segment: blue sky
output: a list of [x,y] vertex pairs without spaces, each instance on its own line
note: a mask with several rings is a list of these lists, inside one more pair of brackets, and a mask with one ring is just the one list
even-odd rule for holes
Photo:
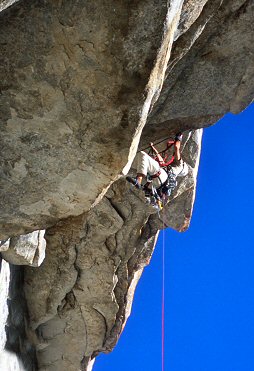
[[[165,360],[165,371],[254,371],[254,231],[253,215],[254,209],[254,176],[253,172],[254,154],[253,148],[254,134],[254,104],[247,109],[239,115],[226,115],[218,124],[205,130],[204,134],[198,180],[197,194],[191,226],[186,233],[178,233],[169,229],[165,231],[166,249]],[[125,329],[114,351],[108,355],[100,355],[95,362],[94,371],[161,371],[161,314],[162,232],[151,262],[145,270],[136,291],[132,312]]]

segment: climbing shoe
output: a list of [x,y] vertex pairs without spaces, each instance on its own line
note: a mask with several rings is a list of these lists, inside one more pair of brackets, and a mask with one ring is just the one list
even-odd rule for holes
[[133,178],[129,176],[128,177],[127,175],[126,180],[132,184],[138,189],[142,189],[142,188],[141,184],[139,184],[136,178]]

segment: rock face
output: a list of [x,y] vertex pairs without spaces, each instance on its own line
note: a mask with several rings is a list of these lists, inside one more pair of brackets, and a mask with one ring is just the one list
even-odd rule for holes
[[239,113],[253,100],[254,90],[253,84],[254,68],[252,61],[252,56],[254,49],[253,41],[254,26],[252,20],[254,9],[253,1],[208,1],[196,21],[174,44],[170,61],[167,70],[167,76],[160,96],[150,116],[143,133],[144,142],[148,143],[159,131],[162,138],[167,137],[169,128],[191,129],[208,126],[214,123],[227,112]]
[[46,242],[44,236],[45,231],[43,230],[41,231],[35,231],[26,235],[22,235],[17,237],[12,237],[7,241],[3,243],[0,247],[0,251],[4,259],[10,263],[14,265],[23,265],[40,266],[45,257]]
[[0,12],[2,11],[13,4],[17,1],[19,0],[0,0]]
[[175,30],[179,19],[182,1],[174,0],[170,8],[166,0],[159,3],[155,1],[133,3],[131,7],[129,2],[80,1],[22,1],[2,13],[0,41],[2,47],[1,54],[1,143],[2,152],[1,159],[1,238],[43,228],[71,215],[78,215],[90,209],[93,204],[100,199],[125,166],[132,161],[152,101],[161,88]]
[[102,201],[88,213],[62,221],[46,232],[47,250],[46,258],[41,268],[25,268],[25,289],[32,327],[37,328],[41,340],[37,347],[39,368],[51,370],[78,370],[80,359],[85,366],[92,357],[101,351],[109,351],[114,347],[129,315],[135,287],[144,267],[150,260],[159,228],[163,222],[163,215],[172,215],[176,202],[182,207],[181,212],[186,218],[172,220],[168,217],[163,223],[171,223],[175,228],[185,228],[191,213],[195,183],[195,173],[198,165],[201,131],[194,133],[188,138],[183,152],[193,167],[188,176],[179,186],[166,210],[158,217],[157,212],[149,205],[145,205],[143,192],[130,188],[129,184],[123,179],[118,180],[109,190]]
[[[8,8],[14,1],[0,1],[1,28],[0,37],[1,48],[0,87],[1,136],[0,219],[3,256],[12,263],[27,266],[13,267],[12,274],[13,287],[18,287],[18,293],[10,296],[10,316],[7,347],[20,354],[27,370],[48,370],[89,371],[97,353],[111,351],[118,339],[129,315],[136,284],[144,267],[150,261],[159,230],[168,226],[182,232],[189,226],[195,195],[197,171],[201,146],[202,128],[213,124],[227,112],[238,113],[252,101],[254,93],[253,41],[254,29],[253,21],[254,7],[253,0],[220,0],[124,1],[36,0],[32,1],[20,1]],[[159,216],[145,201],[143,193],[131,188],[120,174],[135,170],[134,156],[138,150],[147,148],[150,142],[161,143],[179,131],[185,131],[182,155],[190,170],[188,176],[180,181],[168,204]],[[34,249],[28,259],[23,252],[23,242],[30,241],[30,234],[45,228],[46,256],[41,267],[34,267]],[[10,247],[7,251],[6,242],[10,237]]]

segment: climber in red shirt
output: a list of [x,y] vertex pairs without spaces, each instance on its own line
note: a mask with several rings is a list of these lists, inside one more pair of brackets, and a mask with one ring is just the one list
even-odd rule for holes
[[159,194],[165,194],[169,196],[176,185],[176,177],[181,176],[187,175],[188,171],[188,167],[181,157],[180,146],[181,148],[182,134],[180,133],[176,135],[174,142],[174,159],[172,163],[168,165],[165,158],[164,159],[151,142],[151,147],[156,155],[155,158],[153,158],[143,151],[139,152],[137,155],[138,164],[137,169],[137,174],[136,178],[129,177],[125,178],[134,185],[137,189],[142,189],[142,183],[143,179],[147,180],[146,185],[145,183],[146,190],[150,183],[155,187]]

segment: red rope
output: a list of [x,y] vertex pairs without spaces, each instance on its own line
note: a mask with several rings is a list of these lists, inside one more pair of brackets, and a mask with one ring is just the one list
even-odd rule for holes
[[[162,347],[162,371],[164,371],[165,363],[165,229],[163,229],[162,232],[162,320],[161,324],[162,328],[161,334],[162,332],[162,339],[161,343]],[[162,211],[163,215],[163,222],[164,220],[164,206]]]

